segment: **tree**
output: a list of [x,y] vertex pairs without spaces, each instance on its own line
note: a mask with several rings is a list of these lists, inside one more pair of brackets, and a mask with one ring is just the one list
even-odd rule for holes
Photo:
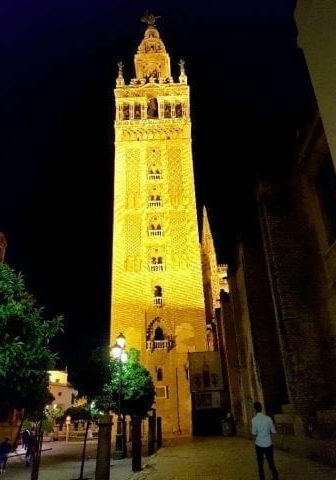
[[32,412],[43,409],[50,399],[48,370],[54,368],[56,358],[56,354],[51,352],[48,346],[49,340],[62,330],[62,317],[58,316],[49,321],[44,319],[43,308],[37,306],[35,300],[26,290],[24,279],[21,273],[17,273],[5,263],[0,263],[0,270],[0,407],[2,414],[10,412],[13,408],[22,409]]
[[69,416],[71,417],[71,421],[88,420],[94,420],[98,417],[98,413],[96,409],[91,407],[91,405],[87,404],[79,406],[75,406],[69,407],[65,412],[64,411],[62,417],[64,421],[68,415]]
[[71,382],[78,391],[80,396],[86,396],[89,403],[95,400],[96,407],[104,412],[113,411],[118,413],[119,402],[120,373],[121,375],[121,412],[125,415],[139,415],[144,417],[151,408],[155,397],[155,389],[150,374],[139,362],[139,352],[135,349],[130,349],[126,363],[121,365],[121,370],[119,361],[110,357],[109,348],[98,348],[92,351],[88,359],[71,377]]
[[105,384],[108,380],[109,376],[109,366],[110,356],[108,347],[99,347],[90,352],[89,357],[82,364],[75,368],[71,375],[71,382],[78,392],[79,397],[84,396],[87,398],[88,404],[95,400],[98,396],[102,394]]
[[100,396],[96,400],[96,405],[104,411],[112,410],[118,414],[119,406],[119,393],[120,391],[121,413],[124,415],[138,416],[145,417],[152,407],[155,397],[155,388],[149,372],[139,363],[139,352],[135,349],[130,349],[127,362],[120,365],[119,361],[114,359],[110,359],[109,364],[109,376]]

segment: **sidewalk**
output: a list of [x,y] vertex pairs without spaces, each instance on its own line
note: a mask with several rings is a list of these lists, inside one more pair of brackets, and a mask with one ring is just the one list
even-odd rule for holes
[[[45,442],[43,443],[40,467],[39,480],[75,480],[79,478],[80,471],[83,442],[79,441],[66,443],[67,442]],[[9,455],[6,472],[1,476],[1,480],[29,480],[31,475],[31,468],[25,466],[25,453],[23,449],[19,447],[16,452]],[[118,478],[118,480],[129,480],[133,477],[131,457],[120,460],[115,460],[111,459],[111,474],[110,478]],[[95,472],[97,441],[91,441],[87,444],[84,468],[84,478],[93,480],[95,476]]]
[[[139,480],[189,480],[193,479],[200,480],[258,480],[257,468],[253,442],[237,437],[208,437],[206,438],[194,438],[189,441],[183,442],[163,448],[147,461],[146,465],[142,472],[135,474],[134,479]],[[275,461],[279,472],[280,480],[336,480],[336,470],[309,460],[275,449]],[[266,479],[271,480],[271,475],[266,464],[265,467]]]
[[[177,439],[170,442],[151,457],[142,458],[143,471],[134,473],[131,468],[132,459],[111,460],[110,480],[206,480],[258,480],[254,446],[252,442],[238,437],[198,437],[190,439]],[[39,480],[75,480],[79,478],[82,442],[76,442],[65,444],[65,442],[44,443]],[[326,466],[280,450],[275,450],[275,459],[281,480],[336,480],[336,470]],[[0,478],[4,480],[30,480],[30,468],[25,467],[24,456],[18,456],[9,458],[7,472]],[[87,452],[83,478],[93,480],[95,469],[96,442],[90,442],[87,447]],[[265,465],[266,479],[271,479],[267,464]]]

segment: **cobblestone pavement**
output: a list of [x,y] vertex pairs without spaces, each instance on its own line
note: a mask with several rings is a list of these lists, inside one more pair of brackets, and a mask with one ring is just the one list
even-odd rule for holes
[[[133,473],[131,469],[131,459],[111,460],[111,467],[110,480],[199,480],[203,479],[212,480],[258,480],[256,463],[253,442],[240,438],[218,437],[183,439],[170,442],[151,457],[144,457],[142,463],[144,468],[141,472]],[[80,471],[81,443],[54,442],[50,444],[44,444],[40,471],[39,480],[78,480]],[[280,476],[280,480],[336,480],[336,470],[318,463],[275,449],[275,460]],[[1,476],[1,480],[30,480],[30,468],[25,467],[24,454],[9,458],[7,472]],[[84,473],[84,478],[94,480],[96,443],[91,441],[88,445]],[[272,480],[267,465],[265,465],[266,479]]]
[[[199,480],[203,479],[220,480],[258,480],[258,475],[253,442],[241,438],[219,437],[206,438],[195,438],[187,442],[181,442],[162,449],[149,459],[144,469],[135,476],[136,480]],[[336,480],[336,469],[325,466],[276,449],[275,454],[275,461],[279,472],[280,480]],[[265,464],[266,480],[271,479],[270,472]]]

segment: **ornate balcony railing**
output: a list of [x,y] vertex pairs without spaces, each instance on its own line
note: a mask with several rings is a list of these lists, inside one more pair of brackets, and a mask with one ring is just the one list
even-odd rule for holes
[[150,207],[160,207],[162,204],[161,200],[149,200],[148,205]]
[[148,174],[147,179],[150,180],[161,180],[162,178],[162,177],[161,173],[156,173],[152,174]]
[[147,350],[161,349],[165,350],[169,350],[174,346],[173,342],[174,341],[169,339],[165,339],[163,340],[147,340],[146,345]]
[[[149,267],[150,271],[155,272],[160,271],[164,271],[164,264],[150,264]],[[157,298],[161,298],[159,297],[154,297]]]
[[148,230],[148,235],[151,237],[162,237],[163,235],[163,231],[162,229],[156,230],[150,230],[152,229]]
[[154,305],[158,306],[162,306],[163,304],[163,297],[161,296],[155,296],[153,300]]

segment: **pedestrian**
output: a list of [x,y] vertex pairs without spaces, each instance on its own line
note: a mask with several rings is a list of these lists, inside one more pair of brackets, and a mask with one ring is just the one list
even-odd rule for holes
[[9,442],[9,438],[5,438],[5,439],[0,445],[0,474],[4,473],[6,469],[7,459],[8,461],[8,455],[11,451],[12,448],[10,443]]
[[266,458],[274,480],[279,480],[278,473],[274,462],[273,453],[273,448],[271,434],[275,434],[276,432],[272,419],[268,416],[262,413],[262,404],[258,401],[253,404],[256,414],[252,420],[252,433],[255,437],[255,446],[260,480],[265,480],[264,467],[263,469],[264,454]]
[[36,438],[35,434],[33,430],[31,430],[28,439],[26,453],[25,457],[26,459],[26,466],[28,467],[31,465],[36,447]]
[[26,450],[27,450],[30,434],[29,430],[26,428],[22,433],[22,445],[25,451]]
[[228,423],[230,427],[229,426],[230,435],[232,436],[236,435],[236,429],[235,420],[233,414],[230,412],[228,412],[226,416],[226,422]]

